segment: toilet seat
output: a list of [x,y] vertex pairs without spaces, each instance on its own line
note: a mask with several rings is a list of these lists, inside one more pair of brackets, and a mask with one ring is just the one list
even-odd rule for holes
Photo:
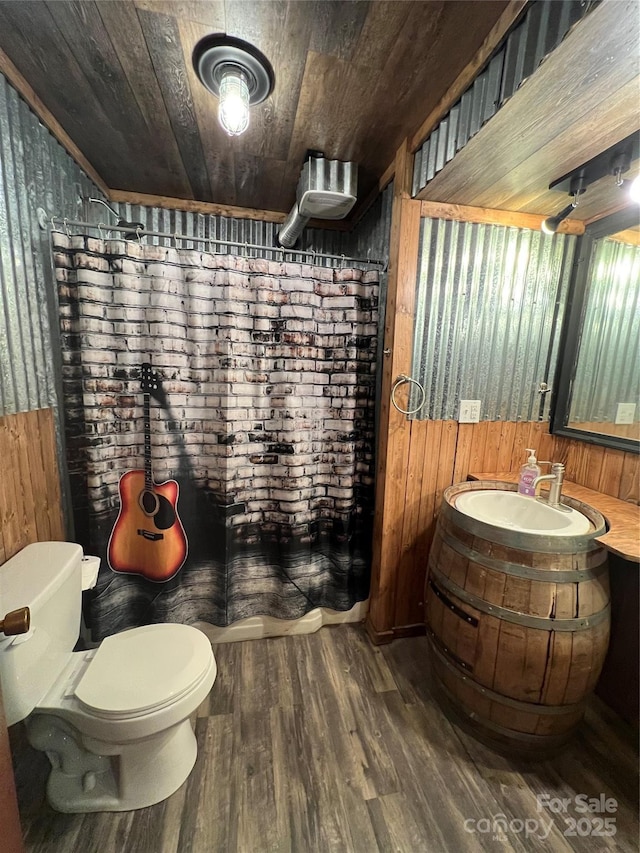
[[96,652],[74,690],[75,698],[90,714],[113,719],[129,719],[154,712],[174,703],[194,689],[210,671],[212,655],[211,644],[202,632],[190,626],[179,624],[157,624],[132,629],[106,638]]

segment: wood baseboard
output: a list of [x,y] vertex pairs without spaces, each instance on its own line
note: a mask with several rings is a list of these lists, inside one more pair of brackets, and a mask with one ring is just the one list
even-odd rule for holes
[[368,617],[364,624],[367,635],[372,644],[379,645],[391,643],[394,639],[425,635],[426,629],[424,623],[395,627],[389,630],[378,631]]
[[368,616],[364,623],[365,629],[369,639],[373,645],[389,644],[394,638],[393,630],[382,631],[378,631],[374,626]]
[[394,639],[404,638],[418,636],[422,636],[426,634],[426,627],[424,623],[417,623],[417,624],[395,627],[392,630]]

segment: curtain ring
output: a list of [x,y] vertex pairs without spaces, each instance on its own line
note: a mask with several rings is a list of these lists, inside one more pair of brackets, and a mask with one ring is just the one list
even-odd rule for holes
[[63,226],[65,230],[66,236],[70,238],[70,234],[68,226],[68,221],[66,217],[63,220]]
[[135,232],[138,239],[139,244],[142,245],[142,236],[141,232],[143,230],[138,225]]
[[[391,401],[393,405],[401,414],[408,415],[416,414],[423,406],[425,402],[426,396],[424,388],[418,381],[404,374],[400,374],[395,381],[391,393]],[[398,387],[404,383],[412,383],[417,386],[421,393],[421,400],[418,406],[411,410],[405,410],[399,407],[395,398],[395,394]]]
[[100,221],[96,226],[99,233],[99,238],[104,241],[104,236],[102,228],[102,224]]
[[174,232],[173,236],[175,248],[177,249],[178,247],[178,242],[179,236],[178,232]]
[[57,231],[55,223],[55,217],[52,216],[50,222],[51,220],[51,226],[52,232],[56,232]]

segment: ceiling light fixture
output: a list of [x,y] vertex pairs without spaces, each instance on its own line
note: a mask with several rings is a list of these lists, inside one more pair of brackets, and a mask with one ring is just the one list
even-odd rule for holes
[[264,55],[248,42],[221,34],[211,34],[201,39],[195,47],[192,56],[194,70],[205,87],[219,98],[218,120],[226,132],[232,136],[241,135],[249,126],[249,107],[263,102],[273,91],[275,76],[271,65]]

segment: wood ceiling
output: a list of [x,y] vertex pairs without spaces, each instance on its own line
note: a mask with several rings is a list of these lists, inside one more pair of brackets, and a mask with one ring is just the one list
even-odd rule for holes
[[[410,2],[309,0],[190,0],[107,0],[68,2],[61,0],[0,3],[0,46],[109,188],[273,211],[289,211],[307,148],[319,149],[329,157],[359,162],[359,198],[365,197],[391,162],[402,140],[413,133],[467,66],[508,4],[507,0]],[[220,31],[252,42],[270,59],[276,74],[276,90],[265,103],[252,109],[250,129],[241,138],[228,138],[217,122],[217,100],[198,82],[191,65],[192,48],[203,35]]]

